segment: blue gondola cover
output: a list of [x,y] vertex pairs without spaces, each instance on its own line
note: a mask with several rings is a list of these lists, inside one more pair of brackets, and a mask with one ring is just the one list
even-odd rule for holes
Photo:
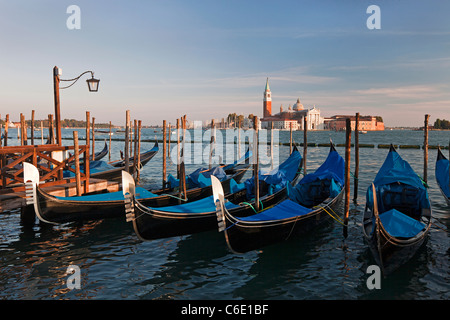
[[318,202],[324,201],[323,197],[334,197],[338,195],[344,186],[345,172],[345,160],[339,155],[337,151],[332,150],[325,161],[314,173],[308,174],[294,187],[288,186],[289,198],[305,206],[309,207],[313,206]]
[[[259,182],[263,181],[270,185],[269,193],[273,193],[285,187],[290,182],[295,178],[299,166],[300,166],[302,159],[301,155],[298,150],[294,150],[288,158],[275,169],[265,174],[263,174],[260,169],[258,174]],[[247,195],[249,199],[254,198],[254,189],[255,183],[254,177],[248,179],[244,182],[247,190]]]
[[391,236],[408,238],[416,236],[417,234],[425,228],[425,224],[414,219],[406,215],[395,209],[392,209],[383,213],[379,216],[382,224],[384,228]]
[[[407,201],[404,205],[409,205],[411,209],[416,209],[416,214],[420,214],[420,208],[429,208],[430,205],[426,188],[419,176],[416,174],[407,161],[403,160],[399,154],[394,151],[390,151],[386,159],[375,178],[373,182],[377,191],[378,209],[380,213],[390,210],[400,196],[402,200]],[[373,201],[372,188],[369,186],[366,197],[368,207],[373,209]],[[407,189],[404,185],[408,185]]]
[[444,159],[441,159],[436,162],[435,173],[436,179],[441,189],[445,195],[449,198],[450,198],[449,176],[449,167],[450,163],[448,159],[442,158]]

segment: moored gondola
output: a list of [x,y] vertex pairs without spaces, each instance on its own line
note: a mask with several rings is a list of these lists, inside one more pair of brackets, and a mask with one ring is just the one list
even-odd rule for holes
[[[125,187],[131,182],[123,183],[123,191],[92,194],[70,197],[61,197],[50,195],[38,186],[39,180],[39,172],[34,166],[28,163],[24,163],[24,171],[25,181],[32,181],[29,188],[33,187],[33,191],[27,200],[27,204],[33,204],[36,215],[43,222],[54,224],[83,220],[94,220],[113,217],[125,216],[124,205],[124,194],[129,191]],[[155,206],[174,205],[180,202],[177,191],[164,189],[167,193],[157,189],[156,193],[140,187],[136,187],[135,193],[137,198],[145,204]],[[187,198],[187,202],[208,196],[212,193],[211,187],[197,188],[188,189],[186,193]],[[241,169],[236,169],[236,167],[231,167],[227,171],[233,179],[240,181],[244,175],[248,166],[244,167],[237,165]],[[230,182],[224,181],[225,184]]]
[[224,232],[227,244],[231,251],[238,253],[242,253],[253,250],[288,239],[292,237],[306,232],[325,221],[331,216],[337,218],[334,211],[342,199],[344,192],[344,160],[331,144],[329,153],[326,160],[316,171],[303,177],[294,187],[287,185],[288,198],[271,207],[254,214],[244,217],[238,217],[234,215],[227,209],[223,190],[213,177],[214,200],[216,204],[217,219],[220,231]]
[[[157,208],[143,205],[138,199],[131,198],[128,207],[131,212],[130,216],[136,234],[142,240],[148,240],[196,233],[214,229],[217,224],[216,215],[211,186],[209,186],[210,196],[193,202],[174,206],[159,207]],[[273,205],[285,198],[287,185],[299,177],[302,164],[302,158],[296,146],[290,156],[276,169],[266,174],[260,174],[260,186],[261,190],[260,205],[264,207]],[[252,212],[255,205],[255,201],[251,191],[253,187],[253,177],[240,184],[231,179],[228,185],[218,180],[216,176],[211,176],[210,180],[215,179],[220,185],[226,196],[226,207],[237,216],[247,215]]]
[[438,153],[436,161],[435,170],[436,180],[440,189],[440,190],[444,197],[448,205],[450,205],[450,183],[449,168],[450,164],[449,160],[445,157],[440,148],[438,148]]
[[392,145],[385,161],[376,176],[372,184],[368,189],[366,195],[366,206],[363,216],[363,233],[375,260],[385,276],[391,273],[409,261],[423,244],[429,231],[432,211],[427,189],[420,178],[413,170],[407,161],[403,160]]
[[[125,161],[122,161],[109,163],[99,160],[101,161],[90,161],[89,167],[90,167],[90,178],[104,179],[110,181],[121,181],[121,171],[126,169]],[[140,162],[139,166],[141,167],[148,163],[158,152],[159,150],[158,142],[155,142],[154,146],[149,150],[140,154]],[[136,171],[136,167],[132,157],[130,162],[129,160],[128,171],[132,174]],[[68,170],[65,170],[64,177],[73,177],[74,173]],[[84,164],[80,166],[80,170],[84,171]]]

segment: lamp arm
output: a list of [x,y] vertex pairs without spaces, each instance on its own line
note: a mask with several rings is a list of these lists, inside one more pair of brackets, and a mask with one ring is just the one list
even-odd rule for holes
[[61,87],[60,89],[65,89],[70,87],[76,83],[79,79],[82,76],[87,73],[91,73],[92,77],[94,77],[94,72],[90,71],[86,71],[84,72],[77,77],[72,79],[60,79],[60,81],[73,81],[73,83],[65,87]]

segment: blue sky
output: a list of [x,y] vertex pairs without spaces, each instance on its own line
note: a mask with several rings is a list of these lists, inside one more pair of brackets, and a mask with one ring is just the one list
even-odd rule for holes
[[[17,122],[21,112],[30,117],[32,108],[36,110],[36,118],[41,119],[53,112],[52,68],[56,65],[63,70],[62,78],[72,78],[87,70],[93,70],[100,81],[99,93],[88,93],[84,77],[71,88],[61,91],[61,118],[84,119],[86,109],[100,122],[125,123],[125,110],[130,109],[132,119],[142,119],[144,124],[161,124],[164,119],[172,123],[185,113],[191,121],[226,117],[227,113],[256,114],[262,117],[262,100],[266,77],[269,77],[273,97],[272,110],[278,112],[281,103],[285,108],[300,98],[305,107],[319,107],[323,115],[348,114],[381,115],[387,126],[421,126],[425,113],[431,114],[431,123],[437,118],[450,118],[450,1],[264,1],[241,0],[125,1],[8,1],[0,0],[0,112],[2,119],[7,112]],[[381,30],[369,30],[366,25],[368,5],[377,4],[381,10]],[[70,5],[77,5],[81,10],[81,30],[68,30],[66,20],[71,16],[65,12]]]

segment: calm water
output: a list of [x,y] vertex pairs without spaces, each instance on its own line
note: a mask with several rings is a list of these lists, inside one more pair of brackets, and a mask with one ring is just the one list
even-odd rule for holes
[[[445,300],[450,298],[449,254],[449,233],[433,226],[425,244],[408,265],[382,280],[380,290],[369,290],[366,285],[368,266],[374,262],[363,240],[360,217],[364,208],[366,190],[387,155],[388,149],[360,148],[360,177],[357,206],[351,202],[351,208],[348,239],[343,238],[342,225],[332,221],[306,235],[241,255],[233,254],[227,249],[223,234],[215,230],[199,234],[142,242],[137,239],[131,225],[121,218],[83,223],[68,223],[60,226],[36,225],[32,227],[21,225],[18,212],[0,214],[0,299],[236,299],[430,299]],[[360,135],[360,143],[381,144],[423,144],[423,131],[384,131]],[[430,150],[428,176],[430,197],[435,215],[444,225],[440,227],[446,229],[450,226],[450,211],[438,189],[434,173],[436,150]],[[142,182],[144,186],[155,188],[161,184],[162,158],[161,152],[142,169]],[[400,149],[399,153],[422,177],[423,169],[423,150]],[[320,165],[328,153],[328,147],[308,147],[307,169],[311,171]],[[327,132],[309,132],[308,142],[327,143],[331,137],[336,144],[345,143],[345,133]],[[81,290],[68,290],[66,270],[70,264],[81,268]],[[429,139],[430,145],[448,145],[450,133],[431,131]],[[123,149],[123,142],[112,142],[113,160],[118,159],[119,150]],[[279,146],[280,162],[287,157],[289,146]],[[152,129],[144,129],[143,138],[161,137]],[[280,140],[288,143],[289,132],[280,132]],[[303,134],[295,131],[294,138],[297,142],[303,141]],[[142,150],[150,148],[154,143],[143,142]],[[72,130],[63,130],[64,136],[72,137]],[[102,147],[102,141],[96,141],[98,152]],[[338,152],[344,157],[344,148],[337,147]],[[188,173],[198,165],[192,165],[186,169]],[[176,173],[173,164],[168,172]]]

